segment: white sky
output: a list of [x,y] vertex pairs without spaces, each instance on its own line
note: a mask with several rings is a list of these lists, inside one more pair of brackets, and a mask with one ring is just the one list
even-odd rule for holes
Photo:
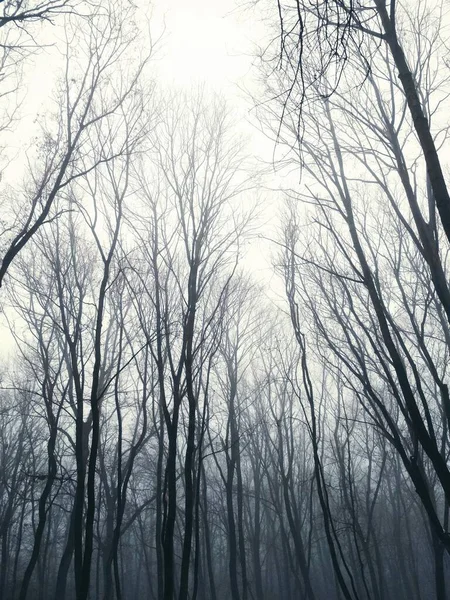
[[178,83],[189,83],[193,80],[205,80],[218,89],[227,90],[228,94],[233,95],[232,89],[249,75],[251,64],[250,54],[256,31],[253,23],[249,22],[249,13],[238,7],[236,0],[154,0],[154,14],[158,27],[164,18],[166,29],[163,43],[160,75],[168,81],[174,80]]
[[[161,37],[151,64],[161,86],[172,85],[187,87],[200,82],[226,96],[227,100],[245,117],[251,107],[250,102],[244,99],[243,87],[250,86],[256,72],[252,70],[254,44],[260,42],[264,32],[262,24],[254,21],[249,11],[242,8],[243,0],[138,0],[143,19],[148,18],[153,39]],[[24,78],[28,91],[26,113],[30,116],[48,107],[48,97],[52,87],[51,79],[60,68],[60,57],[55,49],[59,39],[58,24],[47,30],[49,38],[49,47],[42,50],[26,73]],[[21,132],[18,139],[16,131],[16,141],[24,141],[27,132]]]

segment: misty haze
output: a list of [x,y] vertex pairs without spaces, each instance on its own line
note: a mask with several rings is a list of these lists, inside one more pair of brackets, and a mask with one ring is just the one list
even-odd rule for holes
[[450,600],[450,4],[448,0],[0,0],[0,600]]

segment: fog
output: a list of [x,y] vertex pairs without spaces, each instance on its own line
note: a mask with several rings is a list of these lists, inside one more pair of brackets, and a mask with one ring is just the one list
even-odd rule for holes
[[450,405],[448,364],[450,351],[449,26],[448,3],[428,0],[225,1],[3,0],[0,13],[0,600],[449,600]]

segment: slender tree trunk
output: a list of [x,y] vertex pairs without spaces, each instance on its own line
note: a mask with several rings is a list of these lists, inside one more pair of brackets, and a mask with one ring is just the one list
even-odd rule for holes
[[68,573],[72,560],[74,549],[75,509],[74,506],[70,517],[66,544],[60,562],[57,575],[56,586],[54,600],[65,600]]
[[432,531],[433,547],[435,580],[436,600],[447,600],[446,592],[444,558],[445,549],[433,529]]
[[189,593],[189,584],[190,560],[192,549],[192,539],[194,520],[195,488],[194,477],[195,428],[196,422],[196,406],[192,386],[192,367],[186,368],[186,376],[190,382],[186,385],[192,390],[188,391],[189,408],[187,444],[186,448],[184,473],[185,475],[185,513],[184,536],[181,567],[179,600],[187,600]]
[[[175,575],[174,564],[174,537],[177,495],[176,488],[176,466],[177,444],[177,428],[178,418],[176,413],[172,418],[172,423],[168,431],[168,452],[165,473],[164,498],[164,510],[165,516],[162,529],[163,533],[164,575],[164,600],[173,600],[174,594],[174,579]],[[178,407],[173,409],[178,411]]]
[[260,468],[259,457],[257,454],[254,460],[255,464],[253,469],[254,477],[254,491],[255,495],[254,502],[254,526],[253,549],[253,568],[254,572],[256,597],[261,600],[264,600],[263,584],[262,579],[261,556],[260,554],[261,550],[261,475]]
[[155,536],[156,549],[157,569],[157,578],[158,600],[163,600],[164,594],[164,568],[162,525],[163,503],[163,469],[164,447],[164,424],[162,404],[160,402],[159,413],[158,450],[156,481],[156,513]]
[[209,584],[210,600],[217,600],[217,596],[214,573],[210,528],[208,516],[208,504],[207,493],[206,476],[204,466],[202,461],[201,471],[203,495],[202,509],[204,534],[206,553],[206,559],[208,572]]
[[39,500],[38,509],[38,524],[35,535],[32,553],[23,578],[18,600],[25,600],[33,572],[38,560],[47,517],[47,501],[50,495],[57,470],[56,460],[54,454],[55,450],[56,436],[56,425],[51,431],[47,446],[48,460],[48,470],[46,484]]

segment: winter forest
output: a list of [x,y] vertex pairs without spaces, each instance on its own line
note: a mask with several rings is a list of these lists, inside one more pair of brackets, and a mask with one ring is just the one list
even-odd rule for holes
[[199,28],[185,35],[203,36],[198,7],[216,4],[223,19],[238,18],[248,46],[246,84],[233,93],[244,108],[244,125],[228,96],[207,82],[169,83],[161,66],[171,32],[160,0],[2,0],[0,14],[0,600],[450,600],[450,167],[450,3],[446,0],[185,0],[171,4],[191,13]]

